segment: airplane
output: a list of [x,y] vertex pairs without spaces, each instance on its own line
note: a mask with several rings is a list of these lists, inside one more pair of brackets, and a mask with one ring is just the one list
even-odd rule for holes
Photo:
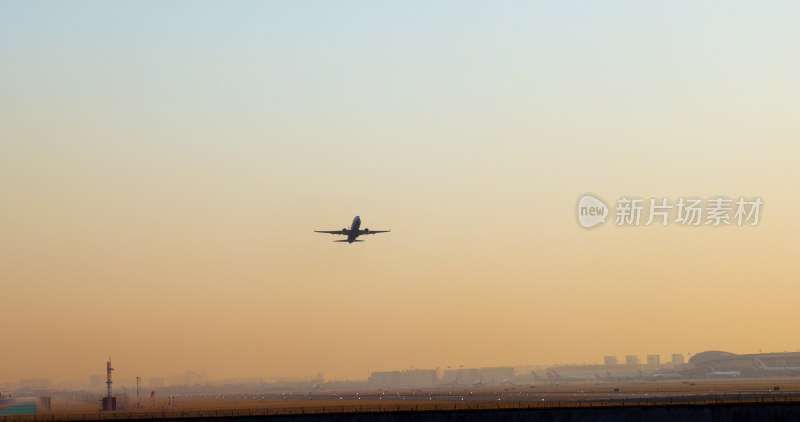
[[800,372],[800,366],[769,366],[764,363],[760,358],[755,358],[755,362],[756,361],[760,369],[767,372]]
[[334,242],[346,242],[350,244],[354,242],[361,242],[364,240],[356,240],[361,235],[366,235],[373,234],[390,232],[390,230],[378,230],[372,231],[367,228],[360,230],[361,220],[359,216],[355,216],[352,222],[350,229],[344,228],[340,230],[330,231],[322,231],[314,230],[318,233],[325,233],[337,235],[343,235],[347,236],[347,240],[337,240]]
[[623,381],[630,380],[653,380],[658,381],[658,380],[678,378],[682,376],[680,373],[668,373],[662,372],[646,373],[637,368],[637,373],[633,374],[629,373],[621,374],[612,374],[608,371],[606,371],[606,376],[604,377],[597,376],[598,379],[613,380]]
[[579,374],[571,375],[562,375],[558,373],[555,369],[549,369],[546,373],[548,379],[554,380],[569,381],[584,381],[593,380],[597,379],[597,375],[577,375]]
[[712,376],[720,376],[725,377],[723,376],[737,377],[741,375],[740,371],[736,370],[726,371],[715,371],[713,367],[711,367],[710,370],[711,371],[707,373],[707,375]]
[[645,379],[660,380],[674,378],[679,378],[683,375],[674,372],[670,373],[665,372],[645,373],[640,370],[642,369],[637,369],[639,376],[640,377]]
[[624,381],[629,380],[633,380],[641,378],[641,371],[636,374],[624,373],[626,374],[611,374],[610,371],[606,370],[606,376],[601,378],[598,374],[596,379],[615,380],[619,380]]

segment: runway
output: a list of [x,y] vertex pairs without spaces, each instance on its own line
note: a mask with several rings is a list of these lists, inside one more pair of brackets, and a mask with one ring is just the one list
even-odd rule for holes
[[97,403],[71,401],[54,394],[51,411],[41,410],[33,415],[18,415],[16,420],[33,421],[83,419],[187,419],[204,418],[223,419],[273,416],[332,415],[375,415],[398,414],[430,415],[444,412],[455,415],[465,412],[545,412],[549,415],[562,415],[558,409],[568,412],[606,412],[626,414],[636,411],[667,412],[674,416],[679,412],[693,412],[700,408],[735,409],[748,412],[760,412],[759,408],[767,408],[782,412],[793,412],[800,407],[800,379],[713,380],[646,382],[597,383],[589,385],[571,384],[481,386],[461,388],[441,387],[425,389],[399,389],[395,390],[248,392],[214,394],[197,392],[169,393],[170,398],[161,396],[152,401],[142,400],[143,407],[137,409],[130,397],[125,409],[112,412],[101,412]]

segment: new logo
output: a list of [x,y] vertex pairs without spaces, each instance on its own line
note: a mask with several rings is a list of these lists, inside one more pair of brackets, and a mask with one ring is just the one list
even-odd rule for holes
[[584,195],[578,200],[577,213],[578,221],[581,226],[585,228],[590,228],[606,222],[605,221],[609,212],[608,208],[602,200],[591,195]]

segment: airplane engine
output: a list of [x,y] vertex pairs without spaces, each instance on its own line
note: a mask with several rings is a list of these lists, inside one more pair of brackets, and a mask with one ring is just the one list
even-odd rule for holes
[[342,231],[343,234],[348,234],[348,230],[345,228],[343,228]]
[[365,228],[364,231],[365,234],[368,234],[369,233],[369,229],[367,228]]

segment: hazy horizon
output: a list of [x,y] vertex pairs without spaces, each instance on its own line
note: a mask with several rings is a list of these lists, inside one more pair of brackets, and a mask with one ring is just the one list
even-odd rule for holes
[[[420,367],[410,366],[402,368],[372,368],[362,376],[329,378],[322,372],[303,374],[284,375],[276,374],[250,374],[238,376],[228,376],[224,374],[214,377],[208,376],[207,372],[200,368],[187,369],[179,373],[159,374],[149,374],[145,376],[130,368],[125,367],[119,368],[117,364],[112,361],[113,370],[112,377],[114,388],[130,387],[136,385],[136,376],[140,377],[142,386],[147,387],[153,379],[165,383],[167,387],[187,385],[201,385],[237,381],[241,382],[257,380],[264,382],[274,382],[282,380],[291,382],[314,381],[321,374],[325,382],[365,382],[372,372],[428,370],[436,370],[439,375],[449,370],[494,368],[499,367],[512,367],[518,370],[536,368],[540,371],[547,368],[566,367],[578,368],[595,365],[604,366],[603,358],[610,355],[604,355],[595,360],[591,360],[579,362],[560,362],[540,363],[532,362],[524,364],[500,364],[489,366],[471,367],[467,365],[448,365],[432,367]],[[102,385],[97,387],[104,392],[106,388],[105,362],[103,362],[102,371],[96,371],[81,378],[57,379],[52,379],[45,377],[24,377],[18,380],[0,379],[0,382],[14,384],[18,382],[44,378],[56,385],[83,383],[85,387],[89,387],[91,377],[96,376],[102,378]],[[647,356],[653,354],[660,356],[659,366],[649,369],[652,371],[665,368],[672,368],[674,363],[670,360],[673,354],[646,353],[648,354],[632,354],[638,358],[637,366],[648,367]],[[624,355],[612,355],[618,359],[617,365],[621,369],[629,366],[624,359],[631,354]],[[684,357],[680,364],[685,364],[695,353],[677,353]],[[198,377],[204,381],[198,382],[185,382],[186,377]],[[772,353],[779,353],[794,352],[793,350],[773,351],[762,350],[757,352]],[[523,376],[528,374],[524,371],[516,373]],[[737,354],[755,353],[757,351],[743,352]]]
[[[110,355],[121,378],[202,370],[212,378],[325,375],[326,379],[360,379],[371,371],[454,366],[475,367],[600,361],[604,355],[695,353],[712,349],[738,353],[800,349],[794,330],[798,298],[799,178],[800,57],[793,53],[800,40],[800,5],[793,2],[731,3],[423,2],[43,2],[5,1],[0,22],[0,218],[0,331],[3,347],[0,383],[28,378],[81,379],[101,372]],[[576,221],[576,200],[588,191],[613,204],[617,198],[760,197],[764,203],[758,226],[699,227],[669,226],[581,228]],[[393,229],[355,244],[333,243],[334,237],[312,231],[346,228],[356,214],[369,229]]]

